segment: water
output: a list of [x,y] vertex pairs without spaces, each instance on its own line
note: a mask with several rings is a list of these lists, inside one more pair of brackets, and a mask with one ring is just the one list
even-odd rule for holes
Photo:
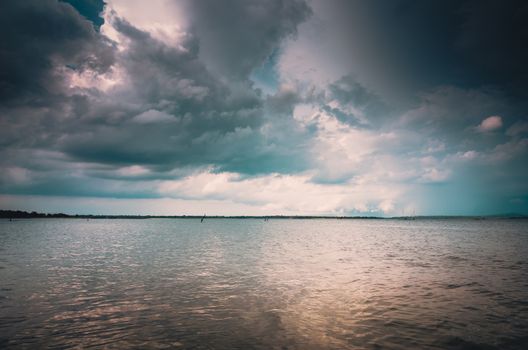
[[528,220],[269,220],[206,219],[203,223],[188,219],[112,220],[33,219],[12,222],[0,220],[0,348],[52,348],[231,349],[528,349]]

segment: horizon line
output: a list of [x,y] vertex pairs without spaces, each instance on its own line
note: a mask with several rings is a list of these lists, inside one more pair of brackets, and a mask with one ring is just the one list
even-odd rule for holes
[[167,215],[145,214],[77,214],[55,213],[44,213],[33,211],[30,212],[21,210],[0,209],[0,218],[6,219],[39,218],[88,218],[101,219],[136,218],[140,219],[159,218],[199,219],[203,217],[214,219],[238,219],[242,218],[249,219],[400,219],[409,220],[418,219],[467,218],[483,219],[488,218],[528,218],[528,214],[512,213],[488,214],[482,215],[420,215],[398,216],[355,215],[288,215],[284,214],[264,215],[199,215],[193,214],[189,215],[185,214]]

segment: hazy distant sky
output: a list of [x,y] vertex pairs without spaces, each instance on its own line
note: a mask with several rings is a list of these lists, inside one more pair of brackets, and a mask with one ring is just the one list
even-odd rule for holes
[[218,1],[192,0],[69,0],[7,0],[0,3],[0,208],[72,213],[265,215],[270,214],[389,215],[528,213],[528,1],[491,1],[479,0],[433,1],[234,0]]

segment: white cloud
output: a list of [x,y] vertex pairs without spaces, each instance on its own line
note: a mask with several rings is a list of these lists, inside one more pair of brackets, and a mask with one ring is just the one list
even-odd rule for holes
[[476,129],[480,132],[489,132],[497,130],[501,128],[503,124],[502,119],[500,116],[490,116],[482,121]]
[[163,123],[172,122],[176,121],[175,117],[164,112],[152,109],[150,109],[132,118],[132,122],[141,124],[154,123]]
[[366,183],[358,184],[351,182],[343,184],[318,184],[310,182],[311,174],[288,175],[273,174],[245,179],[235,173],[215,173],[208,171],[192,175],[180,180],[162,182],[158,188],[160,195],[169,197],[196,200],[202,199],[213,200],[229,200],[235,203],[259,206],[262,212],[308,214],[333,214],[337,215],[354,212],[383,212],[390,215],[402,189],[387,185],[383,186],[375,183]]
[[185,37],[187,35],[186,30],[189,24],[182,3],[176,3],[170,0],[150,0],[146,7],[144,1],[140,0],[109,0],[104,12],[105,22],[100,31],[115,41],[119,41],[118,35],[111,26],[111,16],[113,11],[136,27],[148,32],[154,37],[159,40],[170,46],[177,47]]
[[88,69],[81,71],[77,71],[62,67],[61,69],[64,76],[68,79],[69,87],[72,89],[80,88],[81,89],[91,89],[96,88],[104,92],[110,92],[111,89],[125,83],[126,79],[126,72],[117,64],[103,74]]

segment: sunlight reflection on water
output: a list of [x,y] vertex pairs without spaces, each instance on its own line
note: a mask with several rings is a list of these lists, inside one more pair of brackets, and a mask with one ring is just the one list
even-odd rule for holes
[[0,348],[50,347],[54,348],[83,347],[116,348],[316,349],[435,348],[497,348],[524,349],[528,344],[528,220],[423,220],[409,221],[387,220],[235,220],[210,219],[203,221],[187,219],[125,220],[40,220],[0,221]]

